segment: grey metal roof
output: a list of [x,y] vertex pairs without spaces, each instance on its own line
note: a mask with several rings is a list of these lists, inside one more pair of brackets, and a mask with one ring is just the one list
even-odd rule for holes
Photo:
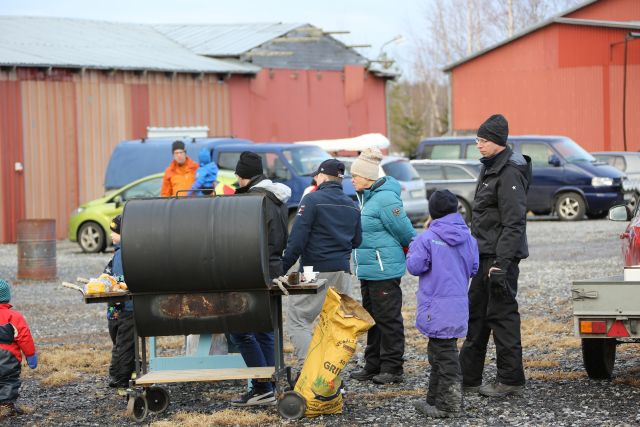
[[254,48],[283,35],[294,29],[304,25],[300,23],[250,23],[246,24],[160,24],[152,26],[156,29],[182,45],[188,48],[193,52],[202,55],[218,57],[233,56],[238,56]]
[[160,33],[149,25],[62,18],[9,16],[0,16],[0,65],[111,69],[181,72],[228,73],[256,73],[260,68],[250,64],[203,57],[196,54]]
[[637,26],[637,22],[631,21],[608,21],[592,20],[569,18],[563,18],[566,16],[601,0],[587,0],[550,18],[516,33],[512,36],[495,44],[445,66],[442,71],[447,72],[458,66],[484,54],[525,36],[549,25],[556,23],[574,25],[586,25],[617,28],[633,28]]

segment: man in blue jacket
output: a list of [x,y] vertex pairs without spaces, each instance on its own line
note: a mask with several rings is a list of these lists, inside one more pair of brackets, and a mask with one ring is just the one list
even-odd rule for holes
[[312,266],[314,271],[319,273],[318,278],[327,280],[327,285],[322,291],[314,295],[289,296],[289,331],[295,350],[296,356],[300,364],[305,359],[312,336],[312,326],[324,303],[327,287],[332,286],[340,293],[351,294],[350,256],[353,249],[360,245],[361,238],[360,213],[352,200],[343,193],[342,185],[345,169],[344,163],[334,159],[328,159],[320,165],[314,176],[318,186],[316,191],[308,194],[302,199],[287,245],[283,259],[283,271],[287,272],[300,257],[300,266]]

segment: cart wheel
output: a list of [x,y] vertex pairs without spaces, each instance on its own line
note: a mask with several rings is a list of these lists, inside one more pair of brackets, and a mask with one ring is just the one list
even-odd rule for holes
[[303,396],[299,393],[295,391],[288,391],[284,393],[282,398],[278,402],[278,411],[281,416],[287,419],[297,419],[302,418],[306,410],[306,402]]
[[127,408],[127,415],[133,420],[137,422],[142,422],[146,417],[148,413],[148,406],[146,398],[143,396],[130,396],[128,401]]
[[169,404],[170,400],[169,394],[165,388],[156,386],[153,386],[146,389],[146,398],[149,412],[156,413],[162,412],[167,409]]

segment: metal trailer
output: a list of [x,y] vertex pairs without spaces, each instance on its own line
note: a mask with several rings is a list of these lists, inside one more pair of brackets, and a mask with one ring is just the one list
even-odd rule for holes
[[[323,281],[306,285],[275,286],[270,279],[265,195],[260,193],[241,195],[192,198],[185,197],[129,200],[123,212],[121,246],[123,267],[133,303],[136,339],[136,378],[131,380],[128,390],[128,414],[136,421],[143,421],[149,412],[162,412],[169,405],[169,394],[160,384],[185,382],[248,379],[270,379],[275,382],[279,413],[286,418],[298,418],[304,415],[306,403],[303,397],[293,390],[291,370],[284,365],[282,330],[282,294],[317,293],[324,285]],[[199,334],[266,332],[274,331],[275,366],[255,368],[238,367],[227,359],[234,356],[210,356],[204,353],[205,342],[195,356],[174,359],[168,364],[155,363],[153,370],[146,359],[147,339],[151,340],[151,357],[156,358],[154,337]]]
[[595,379],[608,379],[612,377],[615,362],[616,346],[627,342],[640,342],[640,281],[624,281],[622,275],[604,278],[574,281],[571,288],[573,304],[574,334],[581,339],[584,367],[589,377]]

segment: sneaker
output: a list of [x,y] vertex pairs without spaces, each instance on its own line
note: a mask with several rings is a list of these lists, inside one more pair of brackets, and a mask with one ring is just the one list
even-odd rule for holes
[[273,391],[256,391],[255,389],[251,389],[250,391],[244,394],[238,399],[231,402],[231,406],[249,406],[270,405],[274,405],[277,403]]
[[382,384],[399,383],[403,381],[403,377],[402,374],[394,374],[390,373],[386,372],[388,373],[381,373],[377,375],[375,375],[372,379],[373,382],[377,384]]
[[498,382],[493,383],[481,386],[479,390],[479,393],[484,396],[495,397],[499,397],[511,395],[514,396],[522,396],[524,393],[524,385],[508,385]]
[[418,401],[413,403],[417,411],[426,416],[433,418],[450,418],[459,417],[462,413],[458,411],[455,412],[451,411],[444,411],[439,409],[434,406],[427,403],[423,401]]
[[107,385],[112,388],[126,388],[130,385],[128,380],[117,380],[112,378]]
[[351,378],[360,381],[367,381],[372,379],[379,373],[365,370],[366,369],[362,369],[355,371],[351,372],[350,377]]
[[464,393],[478,393],[481,387],[482,386],[472,386],[463,384],[462,387],[463,394]]

